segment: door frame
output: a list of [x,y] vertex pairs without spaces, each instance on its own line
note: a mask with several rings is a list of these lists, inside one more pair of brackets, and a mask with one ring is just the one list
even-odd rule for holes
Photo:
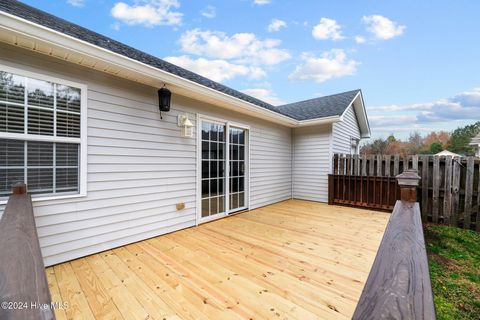
[[[196,225],[204,223],[225,217],[247,209],[250,207],[250,126],[233,121],[206,115],[197,113],[196,122],[196,205]],[[203,120],[204,121],[225,125],[225,184],[225,211],[226,212],[203,218],[201,216],[201,204],[202,196],[201,191],[202,169],[201,163],[202,161],[201,125]],[[233,212],[229,208],[229,189],[230,185],[229,181],[230,171],[230,154],[229,150],[230,136],[229,131],[230,127],[242,129],[246,130],[245,141],[245,178],[246,180],[244,184],[245,188],[245,206],[241,208],[236,208]]]

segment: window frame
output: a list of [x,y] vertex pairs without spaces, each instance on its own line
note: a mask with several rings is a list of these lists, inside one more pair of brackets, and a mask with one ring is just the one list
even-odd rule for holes
[[[81,90],[80,99],[80,138],[39,135],[29,134],[27,129],[22,133],[18,133],[0,132],[0,138],[5,139],[27,141],[38,141],[60,143],[72,143],[79,144],[80,149],[79,154],[79,193],[70,194],[44,194],[32,195],[32,201],[42,201],[66,199],[84,197],[87,195],[87,110],[87,95],[88,85],[47,75],[1,64],[0,65],[0,71],[2,71],[29,78],[51,82],[57,84],[79,88]],[[0,204],[6,204],[8,199],[0,200]],[[24,105],[27,103],[25,100]]]

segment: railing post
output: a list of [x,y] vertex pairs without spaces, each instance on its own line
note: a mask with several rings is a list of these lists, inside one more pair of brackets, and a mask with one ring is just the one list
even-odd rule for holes
[[422,226],[420,207],[416,201],[417,189],[420,178],[415,170],[409,169],[396,177],[401,190],[401,200],[397,201],[388,223],[374,262],[352,318],[354,320],[406,319],[417,320],[435,320],[436,316],[429,272],[428,262]]
[[27,188],[26,184],[22,183],[23,182],[19,182],[14,185],[13,184],[12,190],[12,194],[26,194],[27,192]]
[[400,200],[407,202],[417,202],[417,188],[421,179],[416,170],[412,169],[407,169],[402,173],[396,176],[397,181],[400,188]]

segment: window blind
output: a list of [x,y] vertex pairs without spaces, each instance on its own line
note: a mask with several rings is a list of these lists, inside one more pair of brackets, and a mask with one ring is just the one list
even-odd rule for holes
[[[81,90],[74,87],[21,76],[6,72],[0,70],[0,197],[8,195],[13,184],[17,182],[25,182],[28,186],[29,192],[35,194],[53,194],[69,192],[79,192],[79,157],[81,130]],[[66,143],[54,141],[54,137],[79,138],[77,143]],[[6,133],[23,134],[26,139],[20,140],[9,137]],[[52,141],[35,141],[34,136],[52,137]]]

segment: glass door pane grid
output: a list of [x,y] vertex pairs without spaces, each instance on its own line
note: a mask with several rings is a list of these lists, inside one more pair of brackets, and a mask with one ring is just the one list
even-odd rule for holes
[[229,173],[230,187],[229,194],[229,206],[230,210],[241,208],[245,206],[245,136],[246,130],[235,128],[230,128],[229,137],[229,164],[230,168]]
[[226,162],[225,157],[225,126],[213,123],[206,122],[202,122],[202,193],[201,214],[203,218],[226,212],[225,211],[225,166]]

